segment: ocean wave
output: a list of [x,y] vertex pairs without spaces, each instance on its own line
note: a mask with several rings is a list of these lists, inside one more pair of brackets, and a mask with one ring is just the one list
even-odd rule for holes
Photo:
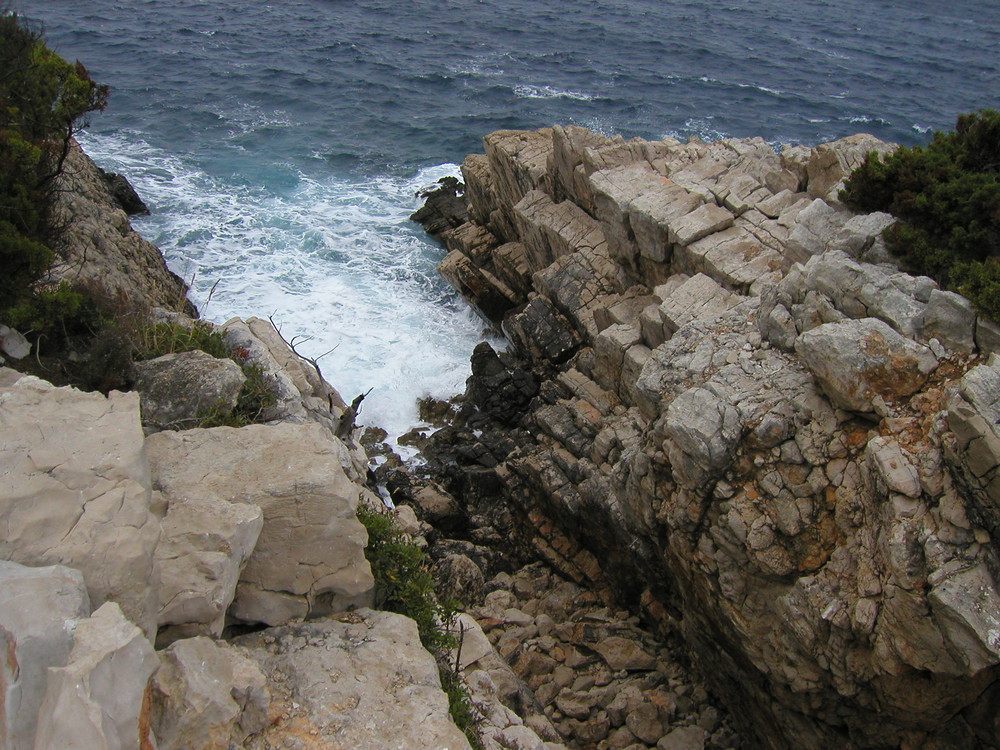
[[429,242],[408,216],[420,203],[415,193],[443,176],[458,174],[457,164],[434,165],[407,177],[342,178],[300,175],[296,187],[287,194],[277,194],[245,175],[224,180],[207,174],[185,159],[153,148],[136,133],[120,133],[108,136],[83,135],[84,146],[104,167],[125,173],[153,210],[152,216],[136,220],[136,229],[160,247],[173,271],[192,283],[191,296],[206,318],[220,323],[233,316],[272,316],[286,337],[307,336],[299,350],[320,360],[324,374],[346,399],[372,388],[359,423],[380,425],[395,437],[418,423],[416,400],[424,396],[447,398],[461,391],[469,374],[469,353],[483,337],[483,322],[452,291],[435,271],[444,250]]
[[568,90],[564,90],[549,86],[539,86],[519,84],[513,87],[513,91],[515,95],[521,98],[536,99],[543,99],[566,98],[581,101],[593,101],[595,97],[587,93]]
[[872,123],[880,125],[887,126],[891,124],[888,120],[879,117],[875,117],[867,115],[853,115],[849,116],[843,117],[840,120],[856,124],[865,124]]
[[731,81],[726,81],[706,76],[699,76],[698,80],[702,82],[716,84],[724,86],[731,86],[742,89],[751,89],[776,96],[783,96],[783,91],[774,88],[758,84],[754,84]]

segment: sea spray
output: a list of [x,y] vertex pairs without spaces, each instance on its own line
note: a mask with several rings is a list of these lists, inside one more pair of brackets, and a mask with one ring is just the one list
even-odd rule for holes
[[127,173],[152,210],[151,217],[135,220],[136,228],[162,249],[172,269],[192,284],[191,296],[206,318],[220,323],[233,316],[270,316],[287,340],[295,338],[299,352],[318,359],[324,374],[347,399],[371,389],[358,423],[379,425],[396,436],[418,423],[416,400],[427,395],[445,399],[461,391],[469,372],[468,353],[484,335],[484,325],[435,272],[444,250],[427,239],[409,217],[419,204],[418,189],[458,170],[451,163],[425,169],[410,177],[316,178],[296,174],[294,182],[276,189],[261,184],[222,182],[190,165],[184,158],[156,150],[133,135],[129,137],[85,136],[84,147],[104,165]]

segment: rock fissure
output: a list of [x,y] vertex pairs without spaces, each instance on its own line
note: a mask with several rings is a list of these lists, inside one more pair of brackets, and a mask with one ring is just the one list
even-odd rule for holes
[[[540,387],[531,402],[485,408],[475,368],[459,419],[478,429],[477,442],[492,458],[490,492],[479,489],[483,472],[457,446],[462,430],[431,436],[429,452],[445,485],[467,509],[473,536],[497,536],[640,613],[663,638],[678,638],[755,747],[998,746],[996,729],[979,720],[996,696],[993,625],[978,613],[990,613],[997,564],[994,473],[1000,461],[993,410],[981,422],[967,393],[999,364],[988,348],[975,349],[976,316],[945,313],[945,293],[927,278],[913,278],[887,264],[880,234],[892,217],[853,215],[837,202],[837,192],[861,148],[885,152],[892,148],[863,135],[810,149],[761,150],[747,140],[713,144],[609,140],[579,128],[554,128],[532,133],[497,132],[484,140],[488,158],[470,157],[463,166],[470,222],[454,233],[494,237],[465,258],[522,294],[501,319],[513,346],[502,362],[508,376],[529,371]],[[580,246],[552,251],[545,232],[556,225],[564,242],[603,230],[609,246],[599,265],[567,266]],[[545,348],[562,323],[579,341],[567,355]],[[551,709],[575,722],[593,716],[566,696]],[[500,242],[524,247],[524,263],[515,267],[498,262]],[[510,189],[510,174],[531,174],[529,192]],[[627,441],[619,435],[625,413],[640,412]],[[513,144],[532,143],[530,168]],[[567,391],[595,410],[585,420]],[[949,310],[971,309],[948,297]]]

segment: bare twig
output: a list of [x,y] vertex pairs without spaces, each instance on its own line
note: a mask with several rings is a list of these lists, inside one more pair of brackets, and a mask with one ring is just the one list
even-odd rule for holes
[[300,344],[312,340],[313,336],[303,336],[299,335],[293,336],[291,340],[285,339],[278,326],[273,319],[273,315],[268,315],[268,319],[274,329],[281,339],[291,350],[295,355],[312,365],[320,379],[324,380],[321,369],[318,363],[319,359],[335,351],[339,344],[316,358],[312,358],[304,355],[296,349],[296,344]]
[[464,637],[466,629],[464,622],[459,621],[459,635],[456,653],[454,671],[457,676],[460,672],[461,668],[461,655],[464,642]]

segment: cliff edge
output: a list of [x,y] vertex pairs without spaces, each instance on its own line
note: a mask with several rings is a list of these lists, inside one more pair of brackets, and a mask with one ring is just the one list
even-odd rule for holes
[[1000,660],[1000,595],[997,591],[1000,476],[998,329],[961,297],[893,266],[879,235],[894,219],[886,214],[855,215],[837,201],[841,182],[869,151],[888,152],[894,147],[862,134],[811,149],[790,146],[777,153],[760,138],[712,143],[610,139],[575,126],[533,131],[500,131],[484,137],[485,153],[468,157],[462,167],[470,220],[439,235],[449,251],[439,270],[511,342],[512,352],[498,356],[484,345],[475,354],[463,422],[446,439],[472,445],[449,455],[449,486],[470,509],[571,577],[641,610],[665,634],[679,634],[708,682],[760,748],[1000,747],[998,664]]

